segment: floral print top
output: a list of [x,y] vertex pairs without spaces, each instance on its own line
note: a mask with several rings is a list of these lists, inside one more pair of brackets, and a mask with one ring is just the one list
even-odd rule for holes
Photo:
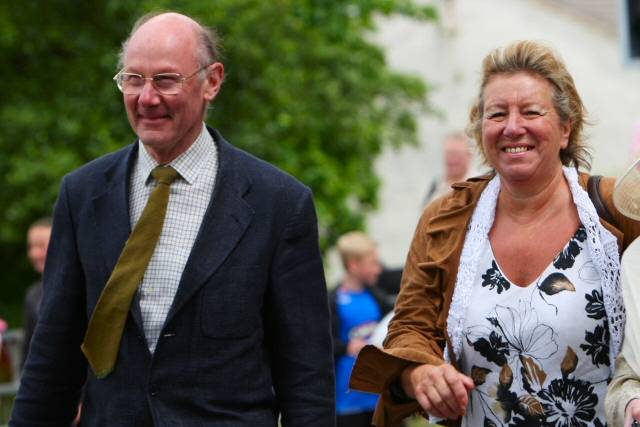
[[586,230],[581,225],[561,252],[537,279],[527,287],[516,286],[502,273],[495,259],[488,239],[481,262],[465,323],[461,368],[476,383],[462,425],[470,427],[485,426],[551,426],[556,427],[605,426],[604,401],[607,384],[611,376],[611,362],[609,358],[609,335],[599,275],[586,248]]

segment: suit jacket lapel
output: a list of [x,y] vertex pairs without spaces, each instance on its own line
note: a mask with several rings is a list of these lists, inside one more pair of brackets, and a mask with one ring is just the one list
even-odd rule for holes
[[169,321],[219,267],[236,245],[246,230],[251,221],[254,211],[243,197],[251,186],[250,180],[242,173],[234,148],[224,140],[220,134],[210,129],[219,150],[219,168],[214,191],[202,224],[183,273],[179,287],[165,324]]
[[[132,163],[136,159],[138,145],[135,143],[124,151],[123,155],[118,158],[111,167],[105,171],[104,191],[94,198],[94,207],[97,225],[96,229],[97,239],[102,248],[105,270],[105,284],[116,264],[122,250],[131,232],[129,212],[129,182]],[[135,321],[142,330],[142,321],[139,306],[135,299],[131,309]]]

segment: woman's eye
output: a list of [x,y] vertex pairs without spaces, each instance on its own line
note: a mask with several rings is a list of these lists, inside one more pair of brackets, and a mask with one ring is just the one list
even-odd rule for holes
[[535,110],[528,110],[524,112],[524,115],[528,117],[536,117],[541,115],[541,113],[539,111]]
[[505,117],[506,114],[503,112],[491,112],[487,114],[487,118],[490,119],[499,119]]

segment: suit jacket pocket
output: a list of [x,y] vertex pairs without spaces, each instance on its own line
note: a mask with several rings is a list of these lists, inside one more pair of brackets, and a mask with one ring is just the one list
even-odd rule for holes
[[212,281],[205,286],[201,308],[202,326],[203,333],[206,337],[227,339],[247,337],[255,333],[261,326],[261,316],[263,300],[264,280],[261,267],[250,266],[230,268],[219,277],[214,277]]

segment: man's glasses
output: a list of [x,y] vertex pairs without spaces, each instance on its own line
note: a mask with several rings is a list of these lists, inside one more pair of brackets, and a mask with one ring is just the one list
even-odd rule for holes
[[139,95],[144,87],[147,81],[150,81],[154,88],[159,92],[165,95],[175,95],[181,92],[184,82],[190,79],[212,64],[209,64],[201,67],[193,73],[186,77],[178,73],[163,73],[157,74],[151,77],[146,77],[140,74],[121,71],[116,74],[113,78],[119,90],[126,95]]

